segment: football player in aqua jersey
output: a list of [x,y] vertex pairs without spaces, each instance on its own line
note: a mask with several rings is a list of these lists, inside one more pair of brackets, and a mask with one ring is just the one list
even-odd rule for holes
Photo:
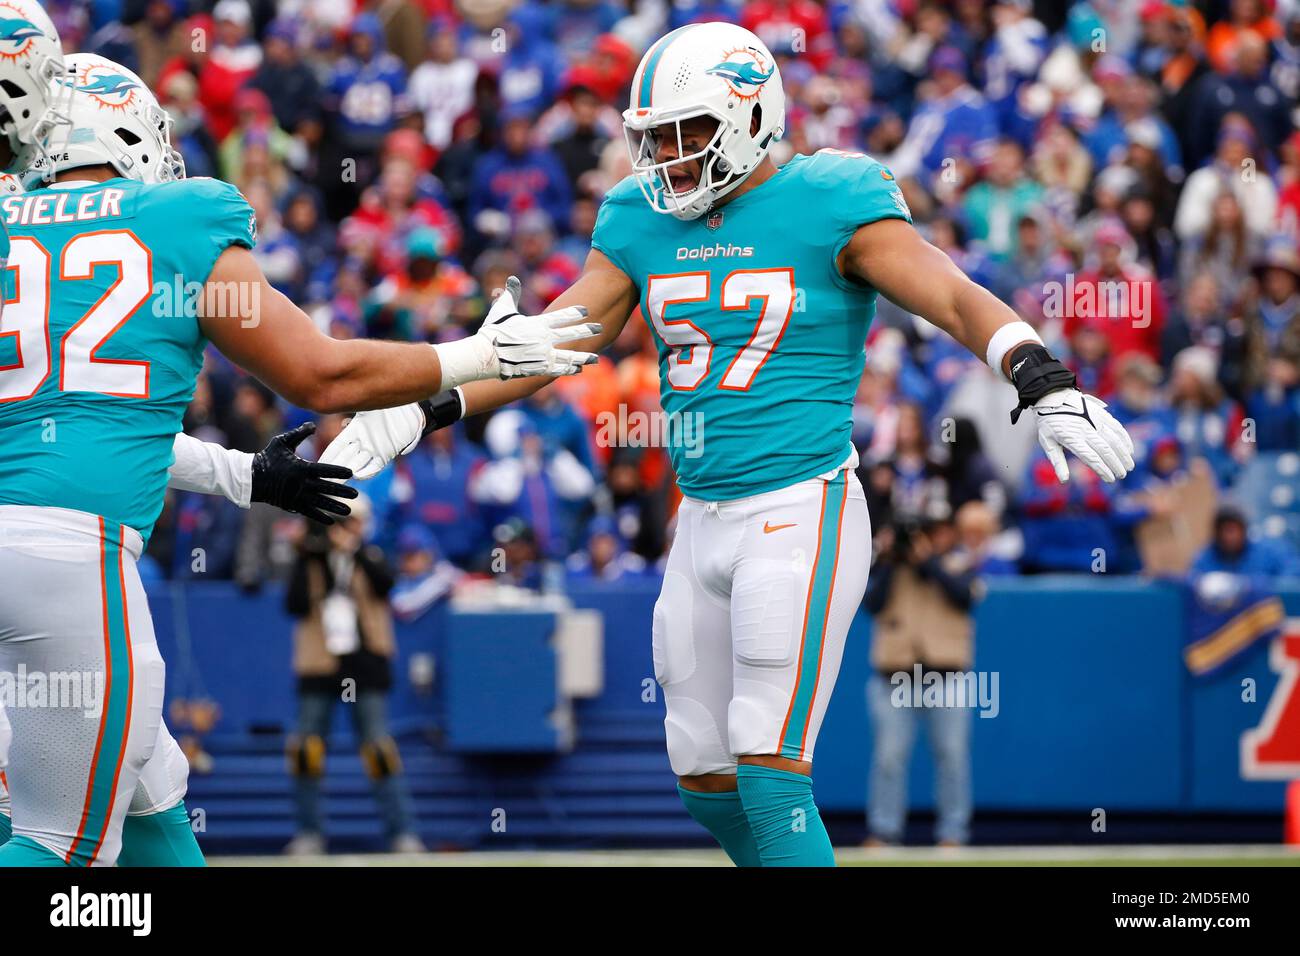
[[[835,858],[812,796],[811,763],[818,730],[836,678],[847,631],[863,594],[868,573],[870,530],[850,436],[853,399],[864,364],[864,344],[878,292],[946,331],[1017,386],[1020,410],[1033,409],[1041,443],[1062,482],[1068,478],[1065,448],[1110,482],[1133,468],[1131,441],[1102,403],[1076,390],[1074,376],[1046,351],[1034,330],[919,235],[892,172],[868,156],[827,150],[777,166],[768,152],[786,122],[781,78],[771,53],[755,35],[732,24],[686,25],[652,44],[634,75],[625,125],[634,173],[605,197],[582,276],[551,307],[583,303],[603,328],[600,335],[577,346],[596,351],[615,339],[638,303],[657,340],[671,457],[684,498],[653,624],[653,665],[666,697],[666,744],[685,807],[740,865],[830,865]],[[407,447],[427,424],[420,410],[409,408],[358,414],[322,457],[367,476]],[[434,401],[434,426],[496,406],[545,385],[542,381],[470,385]]]
[[[294,403],[321,412],[425,400],[440,389],[486,377],[573,374],[595,357],[555,347],[598,331],[577,307],[539,317],[520,315],[508,297],[498,298],[478,334],[442,345],[330,339],[266,281],[250,252],[257,234],[251,208],[231,185],[208,179],[189,180],[169,138],[169,118],[137,76],[100,56],[68,56],[48,84],[49,120],[31,151],[27,194],[0,199],[0,217],[11,237],[0,350],[0,577],[17,600],[0,601],[0,672],[78,676],[92,706],[12,707],[9,785],[15,834],[0,851],[0,865],[113,865],[122,849],[123,823],[161,732],[163,669],[135,564],[161,508],[181,421],[208,341]],[[27,118],[41,105],[0,82],[1,128],[15,150],[29,147],[16,134],[18,112]],[[10,50],[0,73],[49,72],[32,64],[37,47]],[[44,756],[51,745],[60,748],[54,770]]]
[[[259,500],[327,522],[330,514],[345,514],[349,510],[337,498],[355,497],[355,490],[325,483],[327,479],[346,479],[350,474],[347,469],[307,462],[293,454],[292,448],[310,433],[310,426],[274,438],[257,456],[227,449],[177,433],[173,443],[173,462],[168,473],[168,487],[222,495],[244,508]],[[0,15],[6,37],[0,44],[13,43],[17,70],[5,70],[10,83],[4,93],[4,107],[8,114],[8,136],[0,138],[0,167],[22,171],[22,164],[33,160],[54,122],[66,121],[65,100],[71,89],[51,89],[49,84],[65,70],[53,26],[39,6],[10,3]],[[186,758],[161,721],[158,738],[138,780],[123,829],[123,848],[118,865],[183,865],[203,862],[183,802],[189,773]],[[0,693],[0,846],[8,841],[11,830],[7,768],[11,729],[3,708],[5,694]],[[13,172],[0,173],[0,198],[25,192],[21,179]],[[9,236],[0,222],[0,269],[9,256]],[[0,315],[0,335],[5,329]]]
[[[349,469],[307,461],[294,454],[294,448],[316,429],[311,423],[272,438],[260,452],[252,454],[230,449],[180,433],[173,442],[174,461],[168,473],[168,488],[223,496],[243,509],[258,501],[329,524],[335,515],[347,515],[351,509],[337,498],[356,498],[356,489],[336,484],[352,476]],[[160,722],[158,740],[142,769],[124,823],[118,866],[179,866],[202,865],[203,857],[191,828],[185,803],[189,766],[186,758],[164,722]],[[11,833],[7,764],[12,733],[3,706],[6,693],[0,691],[0,846],[7,842]]]

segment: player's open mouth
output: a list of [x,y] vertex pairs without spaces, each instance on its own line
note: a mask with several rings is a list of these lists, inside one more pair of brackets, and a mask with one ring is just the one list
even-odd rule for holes
[[672,192],[676,194],[683,194],[689,192],[695,188],[697,184],[696,178],[693,174],[683,171],[674,171],[667,174],[669,183],[669,187]]

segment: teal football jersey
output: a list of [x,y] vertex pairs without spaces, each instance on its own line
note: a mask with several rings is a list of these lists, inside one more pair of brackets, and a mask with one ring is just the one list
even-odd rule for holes
[[656,337],[668,450],[684,494],[707,500],[729,500],[777,489],[836,468],[850,457],[853,401],[864,366],[866,334],[875,312],[876,290],[840,275],[835,260],[859,226],[887,218],[912,220],[897,182],[883,165],[864,155],[827,150],[793,158],[766,182],[697,219],[685,222],[652,211],[632,177],[610,191],[601,207],[592,243],[637,284],[642,312]]
[[0,200],[0,217],[11,238],[0,315],[0,503],[68,508],[96,514],[136,529],[147,539],[162,507],[174,440],[193,392],[206,341],[196,320],[200,292],[220,253],[233,244],[253,248],[257,226],[251,208],[233,186],[216,180],[199,178],[151,186],[120,178],[97,184],[56,185]]

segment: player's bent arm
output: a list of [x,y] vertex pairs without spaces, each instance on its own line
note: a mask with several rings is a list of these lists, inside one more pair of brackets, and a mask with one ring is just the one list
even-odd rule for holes
[[[888,218],[860,227],[840,254],[840,272],[870,284],[893,302],[944,330],[982,360],[987,357],[989,343],[1001,327],[1021,323],[1013,310],[963,273],[948,255],[924,239],[914,227],[902,220]],[[1025,337],[1008,343],[999,371],[1009,380],[1009,357],[1017,345],[1039,341],[1035,333]]]
[[[443,389],[483,378],[515,377],[543,372],[554,374],[574,374],[595,356],[556,348],[556,344],[589,335],[594,328],[582,322],[583,311],[573,307],[545,317],[522,316],[507,297],[499,297],[478,333],[464,339],[434,346],[362,339],[337,340],[323,334],[303,311],[270,285],[249,250],[234,245],[222,252],[209,277],[201,305],[233,301],[252,302],[251,314],[199,314],[203,331],[224,355],[251,371],[289,401],[318,412],[341,412],[356,409],[386,408],[417,401]],[[228,289],[252,290],[250,295],[229,296]]]
[[891,219],[860,226],[842,251],[837,265],[842,273],[868,283],[897,304],[943,329],[991,366],[1016,387],[1020,402],[1010,415],[1014,424],[1024,409],[1034,409],[1040,443],[1061,482],[1070,476],[1063,449],[1068,449],[1107,482],[1122,478],[1134,468],[1133,443],[1123,428],[1109,413],[1104,403],[1079,391],[1074,374],[1046,350],[1035,330],[987,290],[968,278],[945,253],[929,243],[907,222]]
[[[580,305],[587,308],[587,321],[600,324],[600,331],[591,337],[574,341],[569,347],[586,353],[597,353],[612,343],[622,331],[637,305],[638,295],[636,284],[606,256],[593,248],[585,261],[583,271],[577,280],[548,306],[547,312]],[[468,384],[461,389],[463,404],[462,417],[489,411],[530,395],[555,380],[553,376],[535,376],[513,381],[480,381]]]
[[[350,467],[358,479],[365,479],[376,475],[397,456],[411,452],[427,432],[452,424],[467,415],[485,412],[531,395],[555,379],[552,375],[540,375],[505,381],[477,381],[444,392],[430,399],[390,409],[361,412],[350,421],[321,456],[321,461]],[[636,285],[603,254],[593,249],[578,280],[551,304],[546,315],[561,314],[584,302],[592,335],[574,341],[573,346],[590,355],[611,343],[621,333],[638,300]]]
[[[268,283],[250,251],[233,245],[220,255],[207,282],[209,287],[251,289],[252,294],[241,299],[253,303],[251,314],[199,315],[203,331],[218,349],[292,403],[324,414],[362,407],[380,407],[418,400],[439,390],[442,380],[439,358],[433,350],[419,344],[359,340],[339,341],[324,335],[304,312]],[[203,296],[203,305],[221,301],[215,292]]]

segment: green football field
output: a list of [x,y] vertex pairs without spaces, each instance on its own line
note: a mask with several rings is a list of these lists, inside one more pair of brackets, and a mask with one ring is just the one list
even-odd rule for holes
[[[1300,866],[1300,849],[1273,845],[1154,845],[1150,846],[1097,847],[1071,846],[1035,847],[986,847],[951,850],[928,848],[875,849],[837,848],[837,859],[841,866],[1176,866],[1200,867],[1269,866]],[[728,859],[718,850],[662,850],[449,852],[405,855],[333,855],[309,857],[259,856],[215,857],[207,861],[214,866],[376,866],[593,867],[730,866]]]

